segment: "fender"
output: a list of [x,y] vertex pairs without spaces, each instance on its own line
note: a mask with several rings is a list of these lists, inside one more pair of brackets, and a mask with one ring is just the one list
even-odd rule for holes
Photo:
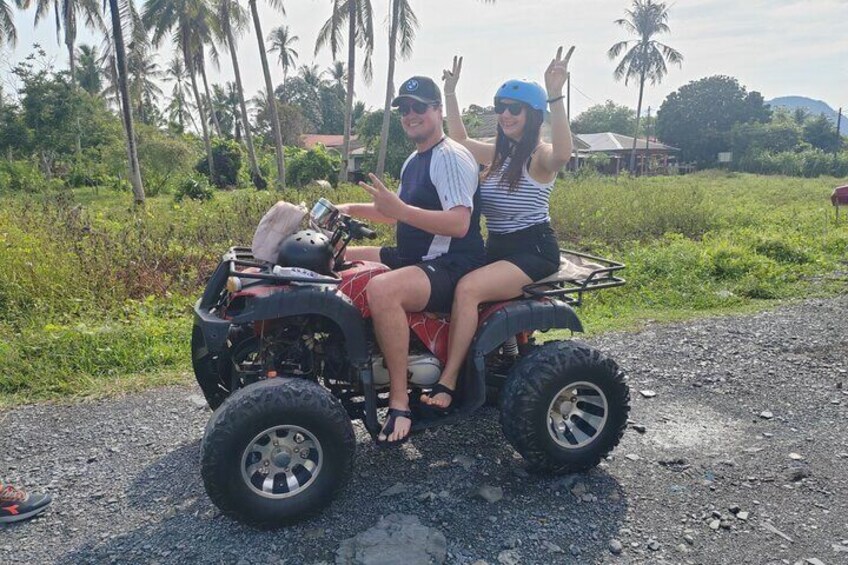
[[583,326],[572,307],[560,300],[545,298],[543,299],[527,299],[511,302],[493,312],[481,322],[476,335],[471,345],[466,363],[466,378],[461,380],[464,396],[467,400],[463,410],[473,411],[484,404],[486,395],[485,383],[486,381],[484,357],[510,337],[525,331],[545,331],[556,328],[569,329],[575,332],[583,332]]
[[203,332],[205,344],[210,351],[219,351],[224,348],[230,324],[243,324],[292,316],[313,314],[322,316],[336,323],[344,334],[346,347],[350,360],[357,369],[367,364],[370,357],[366,340],[364,324],[358,309],[352,305],[347,297],[338,293],[336,287],[327,285],[306,285],[292,287],[284,292],[277,292],[264,296],[253,297],[245,303],[244,308],[230,319],[221,319],[204,307],[202,298],[195,306],[196,324],[200,325]]

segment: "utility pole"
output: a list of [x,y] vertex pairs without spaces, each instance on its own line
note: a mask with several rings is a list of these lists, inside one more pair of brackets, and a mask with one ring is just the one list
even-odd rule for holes
[[836,129],[837,137],[837,141],[836,146],[834,150],[834,155],[837,155],[841,147],[842,143],[841,129],[842,111],[842,107],[839,108]]
[[[571,82],[570,71],[567,76],[566,87],[566,119],[571,121],[570,102],[570,94],[571,90],[570,85]],[[576,172],[578,168],[577,163],[577,149],[573,143],[574,139],[574,135],[572,133],[572,151],[573,171]]]

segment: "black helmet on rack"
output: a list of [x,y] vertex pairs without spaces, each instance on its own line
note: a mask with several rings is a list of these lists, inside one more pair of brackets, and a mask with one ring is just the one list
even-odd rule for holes
[[299,267],[325,275],[332,275],[333,251],[329,238],[316,230],[302,230],[291,235],[283,241],[278,251],[277,264],[282,267]]

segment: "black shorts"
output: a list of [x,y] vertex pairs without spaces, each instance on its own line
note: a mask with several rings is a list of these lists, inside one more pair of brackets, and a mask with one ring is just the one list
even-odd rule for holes
[[517,231],[503,234],[490,233],[486,248],[487,252],[487,264],[502,260],[515,264],[519,268],[534,282],[546,278],[559,270],[560,264],[560,253],[555,234],[550,224],[546,222]]
[[426,275],[430,283],[430,297],[423,311],[439,313],[449,313],[452,307],[455,289],[458,282],[463,276],[471,271],[484,265],[483,258],[461,254],[447,254],[431,260],[422,262],[406,261],[399,256],[396,247],[382,247],[380,251],[380,261],[391,269],[396,269],[409,266],[415,266],[421,269]]

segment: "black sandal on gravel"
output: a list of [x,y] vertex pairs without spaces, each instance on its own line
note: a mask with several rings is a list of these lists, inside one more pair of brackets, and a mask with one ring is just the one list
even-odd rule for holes
[[432,399],[439,394],[447,394],[451,401],[449,405],[445,407],[424,403],[420,406],[425,410],[441,415],[446,415],[452,410],[454,403],[456,391],[447,387],[440,383],[436,383],[426,395],[428,397]]
[[[404,417],[408,419],[412,422],[413,415],[411,411],[392,408],[388,408],[388,417],[380,433],[388,438],[394,431],[396,419],[399,417]],[[412,430],[410,429],[406,436],[398,440],[394,441],[376,439],[376,443],[378,447],[394,447],[403,444],[409,439]]]

